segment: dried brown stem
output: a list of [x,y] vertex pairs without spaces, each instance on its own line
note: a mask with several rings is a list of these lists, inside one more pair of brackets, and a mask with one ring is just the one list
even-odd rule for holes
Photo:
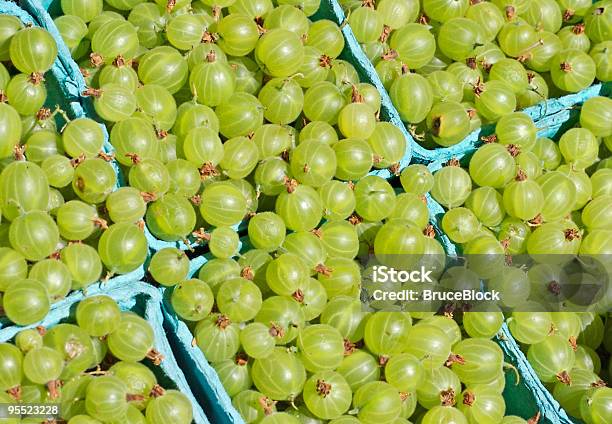
[[520,182],[523,181],[527,180],[527,175],[524,170],[523,170],[519,168],[516,175],[515,180]]
[[146,358],[150,359],[153,363],[155,365],[160,365],[164,358],[164,357],[160,352],[153,348],[148,351],[146,357]]
[[155,398],[163,396],[165,393],[165,389],[161,386],[159,384],[155,384],[151,390],[149,394],[149,396]]
[[474,82],[473,91],[475,96],[478,97],[484,92],[485,88],[484,84],[479,77],[475,83]]
[[317,273],[327,277],[331,276],[331,275],[333,271],[332,269],[328,267],[323,264],[318,264],[315,268],[315,270]]
[[240,366],[244,366],[248,364],[248,356],[244,353],[238,353],[235,358],[235,364]]
[[461,355],[457,354],[451,353],[447,359],[445,363],[445,366],[449,367],[453,365],[454,364],[464,365],[465,364],[465,360]]
[[25,161],[26,157],[25,158],[26,145],[21,146],[23,145],[16,144],[13,148],[13,156],[16,162],[17,161]]
[[456,402],[455,395],[455,391],[451,388],[449,388],[449,389],[441,391],[440,394],[440,399],[442,406],[454,406]]
[[531,227],[536,227],[542,225],[543,221],[543,218],[541,214],[537,214],[534,218],[528,221],[528,225]]
[[447,161],[444,165],[445,166],[455,166],[459,167],[460,165],[460,161],[456,158],[451,158],[451,159]]
[[197,206],[201,205],[201,200],[202,202],[201,195],[197,194],[188,199],[193,203],[191,204],[193,204]]
[[126,401],[129,402],[141,402],[145,400],[146,399],[144,395],[140,394],[132,394],[128,393],[127,395],[126,393]]
[[210,241],[211,237],[211,235],[210,234],[206,232],[204,228],[200,228],[192,232],[192,236],[196,238],[195,244],[204,244],[205,241]]
[[46,120],[50,118],[52,114],[50,108],[42,107],[44,108],[39,109],[35,116],[36,116],[37,121],[42,121]]
[[211,33],[207,31],[206,30],[203,34],[201,41],[203,43],[207,43],[211,44],[215,43],[218,39],[218,35],[214,33]]
[[270,327],[269,332],[270,335],[275,338],[279,338],[279,339],[284,337],[285,333],[284,329],[282,327],[275,323],[271,323]]
[[248,266],[245,266],[241,271],[241,277],[252,281],[254,278],[254,273],[252,267]]
[[72,159],[71,158],[70,164],[71,162],[72,167],[76,168],[77,167],[82,163],[84,162],[86,158],[84,154],[82,154],[80,155]]
[[10,395],[9,396],[18,401],[21,400],[22,393],[22,389],[20,385],[9,389],[5,392]]
[[299,303],[303,303],[304,299],[304,294],[302,290],[301,289],[297,289],[292,295],[291,297],[297,301]]
[[358,215],[359,214],[354,213],[348,218],[348,222],[352,224],[353,225],[357,225],[363,222],[363,218]]
[[475,396],[472,391],[468,391],[464,394],[462,403],[467,406],[472,406],[475,400]]
[[575,11],[570,9],[566,9],[563,13],[563,20],[566,22],[570,21],[573,17],[575,15]]
[[205,162],[199,170],[201,179],[205,180],[210,177],[215,177],[220,175],[219,171],[218,170],[215,165],[214,165],[210,162]]
[[399,55],[396,50],[392,49],[390,49],[381,55],[381,59],[386,61],[393,60],[399,57]]
[[390,35],[392,30],[389,26],[385,25],[383,26],[383,30],[379,38],[379,40],[381,43],[385,43],[388,39]]
[[506,148],[512,157],[516,157],[521,153],[521,149],[519,145],[512,144],[508,144]]
[[316,390],[319,395],[323,397],[327,396],[331,393],[332,385],[328,383],[321,379],[316,380]]
[[565,230],[564,231],[565,239],[570,242],[574,240],[582,238],[580,233],[577,229],[573,228],[569,228]]
[[435,231],[433,225],[429,224],[423,231],[423,233],[426,237],[430,238],[434,238],[435,236]]
[[400,172],[400,163],[395,163],[388,167],[389,172],[393,175],[398,176]]
[[230,319],[226,315],[220,314],[217,318],[215,323],[217,327],[221,328],[219,329],[224,329],[228,327],[231,323]]
[[365,101],[363,95],[359,92],[358,88],[355,84],[351,84],[351,102],[354,103],[364,103]]
[[270,415],[274,413],[274,408],[277,402],[272,400],[266,396],[262,396],[258,401],[263,410],[264,414],[266,416]]
[[331,69],[332,67],[332,59],[330,56],[323,54],[319,59],[319,66],[325,68]]
[[100,67],[103,63],[104,62],[103,58],[100,54],[96,53],[91,53],[90,56],[90,63],[92,67],[96,68]]
[[93,218],[93,220],[95,226],[103,230],[104,230],[108,229],[108,225],[107,221],[102,218],[98,217]]
[[34,72],[29,75],[28,80],[31,83],[35,85],[39,85],[41,83],[45,80],[43,74],[38,72]]
[[141,192],[140,194],[143,199],[146,202],[144,203],[149,203],[153,202],[157,200],[157,195],[153,193],[147,192]]
[[571,378],[568,372],[564,370],[557,374],[556,373],[556,378],[562,383],[568,385],[568,386],[571,385]]
[[286,176],[284,178],[284,182],[286,189],[288,193],[293,193],[296,189],[298,186],[298,181],[290,178]]
[[344,339],[344,356],[349,356],[356,351],[356,344],[347,339]]
[[548,292],[549,292],[557,296],[561,293],[561,287],[559,283],[555,280],[548,282],[547,288]]
[[100,151],[97,156],[107,162],[111,162],[115,157],[114,153],[111,153],[109,154],[102,151]]
[[61,381],[57,380],[53,380],[47,383],[47,388],[49,395],[49,399],[53,400],[57,399],[60,395],[59,389],[60,389],[62,385]]

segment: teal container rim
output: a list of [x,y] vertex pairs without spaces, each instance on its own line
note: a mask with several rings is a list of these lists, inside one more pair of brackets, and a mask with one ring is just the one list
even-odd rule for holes
[[74,314],[74,306],[80,301],[90,296],[101,295],[109,296],[118,302],[120,306],[133,300],[138,296],[146,296],[145,308],[143,317],[150,323],[153,329],[155,338],[155,347],[164,357],[158,368],[175,384],[176,388],[188,397],[193,406],[194,423],[199,424],[210,424],[202,408],[188,385],[186,377],[176,360],[169,341],[164,330],[163,323],[165,317],[162,308],[162,301],[160,293],[149,284],[131,280],[125,280],[89,288],[86,294],[82,291],[75,292],[66,298],[54,304],[49,314],[42,321],[26,326],[11,326],[0,329],[0,342],[7,342],[14,338],[17,333],[25,329],[41,326],[49,329]]

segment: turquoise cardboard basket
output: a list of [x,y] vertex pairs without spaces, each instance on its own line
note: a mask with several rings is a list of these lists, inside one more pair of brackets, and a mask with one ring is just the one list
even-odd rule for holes
[[[58,58],[48,75],[47,84],[50,93],[48,105],[52,110],[58,105],[67,112],[68,116],[72,119],[87,117],[100,121],[95,112],[91,98],[82,95],[87,86],[78,66],[72,58],[55,25],[49,11],[59,15],[61,11],[59,0],[21,0],[19,4],[21,8],[14,3],[0,0],[0,12],[12,14],[21,18],[24,23],[29,23],[45,28],[54,38],[58,47]],[[165,247],[177,247],[187,251],[188,246],[181,242],[166,242],[155,238],[145,226],[145,234],[150,248],[155,251],[159,250]],[[117,188],[126,185],[126,177],[116,161],[112,160],[112,164],[117,175]],[[115,148],[110,144],[108,131],[105,125],[101,123],[105,140],[104,147],[105,153],[112,154]]]
[[[217,374],[197,345],[193,344],[194,337],[186,323],[180,320],[173,311],[170,301],[172,289],[161,288],[165,318],[166,329],[177,360],[186,373],[187,380],[193,392],[202,402],[210,419],[215,423],[232,424],[244,424],[244,421],[234,407]],[[501,347],[507,363],[512,365],[517,371],[508,368],[505,373],[506,384],[503,394],[506,404],[506,415],[516,415],[528,419],[539,413],[541,414],[540,423],[547,424],[570,424],[574,423],[539,380],[535,372],[517,343],[513,338],[505,323],[501,330],[493,340]],[[199,270],[208,260],[206,256],[200,256],[191,260],[189,278],[195,278]]]
[[[347,22],[347,16],[337,0],[321,0],[321,7],[315,17],[329,19],[343,26],[342,30],[345,37],[346,45],[342,58],[352,63],[358,72],[362,81],[367,82],[375,86],[381,94],[382,102],[381,116],[401,129],[407,138],[408,147],[404,157],[400,162],[400,170],[412,162],[427,163],[438,161],[444,162],[454,158],[461,157],[476,150],[482,142],[480,137],[488,135],[492,132],[492,126],[486,126],[473,132],[460,142],[452,146],[428,149],[420,145],[412,136],[402,121],[399,113],[393,104],[374,67],[363,51],[353,32]],[[583,102],[589,98],[599,95],[610,90],[610,83],[602,84],[598,83],[577,93],[545,101],[523,110],[527,114],[536,122],[545,117],[558,112],[563,109]],[[384,177],[390,176],[389,170],[382,170],[377,173]]]
[[[79,85],[78,81],[74,79],[74,73],[81,75],[61,39],[52,21],[45,11],[37,2],[25,1],[21,3],[22,8],[12,2],[0,0],[0,13],[18,17],[24,24],[43,27],[51,33],[57,42],[59,54],[57,59],[49,72],[45,75],[48,94],[47,106],[53,109],[57,106],[64,110],[70,119],[74,119],[88,116],[85,110],[81,107]],[[139,281],[144,275],[143,267],[139,268],[127,274],[117,276],[104,283],[99,282],[89,287],[91,288],[117,285],[129,281]],[[104,147],[107,153],[112,152],[112,146],[107,142]],[[105,127],[101,125],[105,132]]]
[[48,329],[61,322],[75,323],[74,313],[77,303],[83,299],[95,295],[106,295],[116,300],[122,310],[135,312],[149,322],[153,329],[155,338],[155,348],[165,357],[159,366],[151,366],[157,377],[160,384],[166,389],[177,389],[188,397],[193,405],[194,424],[211,424],[189,386],[187,380],[174,355],[163,327],[164,318],[161,295],[156,289],[148,284],[135,281],[124,281],[108,286],[90,287],[86,295],[82,292],[75,292],[65,299],[55,304],[46,318],[39,322],[26,327],[14,326],[5,327],[0,330],[0,342],[12,341],[17,333],[26,328],[33,328],[40,325]]
[[[445,162],[453,158],[460,158],[474,152],[481,143],[481,137],[492,132],[491,125],[475,131],[458,144],[447,148],[427,149],[416,142],[402,121],[388,94],[369,59],[364,54],[350,27],[346,22],[346,15],[336,0],[321,0],[320,10],[313,16],[313,20],[329,19],[341,25],[346,44],[340,57],[354,65],[359,74],[361,81],[374,85],[380,92],[382,101],[381,118],[397,126],[403,133],[407,141],[407,148],[404,156],[400,161],[400,171],[413,162],[428,164],[432,162]],[[20,3],[42,26],[50,31],[57,41],[60,51],[58,61],[61,66],[58,80],[65,91],[64,97],[70,99],[74,116],[95,116],[91,98],[80,95],[87,87],[77,65],[72,59],[68,50],[61,39],[49,13],[54,16],[61,14],[60,0],[21,0]],[[580,103],[589,98],[610,90],[610,85],[597,84],[578,93],[546,101],[525,110],[535,121]],[[145,227],[145,233],[150,249],[156,251],[169,246],[185,250],[191,249],[184,241],[169,242],[158,239]],[[389,169],[373,169],[369,175],[377,175],[387,179],[395,177]],[[118,176],[118,186],[125,185],[125,179],[119,167],[115,165]],[[108,133],[104,127],[106,141],[105,148],[109,154],[114,150],[108,141]],[[243,222],[235,227],[242,231],[247,225]],[[432,204],[432,215],[437,214],[438,208]],[[449,253],[454,252],[451,247]],[[443,234],[438,235],[444,239]]]
[[[584,93],[572,95],[550,101],[555,104],[552,109],[556,113],[550,114],[536,122],[539,138],[548,138],[557,141],[565,131],[576,125],[578,121],[581,105],[590,98],[601,95],[609,97],[612,93],[612,84],[605,84],[592,87],[584,91]],[[428,204],[434,227],[441,232],[441,220],[445,211],[435,200],[428,196]],[[442,168],[448,159],[432,161],[427,166],[430,171],[434,172]],[[468,160],[475,149],[453,157],[454,158],[464,162]],[[456,249],[446,237],[443,244],[449,254]]]

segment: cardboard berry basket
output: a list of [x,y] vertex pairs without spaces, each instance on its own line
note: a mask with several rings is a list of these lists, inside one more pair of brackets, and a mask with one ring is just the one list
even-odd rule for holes
[[[402,121],[399,113],[393,104],[388,92],[384,87],[373,65],[363,51],[347,21],[347,16],[337,0],[322,0],[320,9],[315,18],[329,19],[341,25],[346,42],[346,46],[341,58],[348,61],[354,65],[363,82],[367,82],[375,86],[381,94],[382,100],[381,117],[399,127],[404,133],[408,141],[408,147],[404,157],[400,163],[400,170],[412,162],[424,163],[437,162],[444,162],[474,152],[482,142],[481,137],[489,135],[493,128],[489,125],[470,133],[464,140],[450,147],[440,147],[432,149],[423,147],[411,134],[406,124]],[[536,105],[522,110],[536,122],[545,117],[582,103],[588,99],[609,91],[610,84],[595,83],[595,84],[577,93],[570,94],[557,98],[551,98]],[[379,171],[379,175],[387,177],[388,171]]]
[[[59,108],[62,112],[55,115],[58,124],[58,128],[65,124],[65,116],[69,119],[75,119],[89,116],[80,104],[79,82],[74,79],[74,73],[78,72],[78,68],[71,58],[52,21],[45,11],[37,2],[27,1],[20,3],[21,7],[12,2],[0,0],[0,14],[12,15],[20,19],[26,25],[40,26],[50,32],[58,46],[58,57],[51,69],[45,74],[46,86],[48,94],[46,107],[53,111]],[[144,275],[143,267],[140,267],[129,273],[95,283],[90,288],[97,290],[102,290],[124,284],[129,281],[139,281]],[[112,152],[112,146],[107,142],[104,147],[106,153]],[[0,329],[4,326],[0,321]],[[118,166],[114,167],[118,173]],[[107,130],[102,126],[105,132]]]
[[[186,377],[193,392],[202,401],[208,415],[213,422],[237,424],[244,424],[244,421],[233,405],[216,372],[194,341],[194,337],[189,326],[174,313],[170,300],[173,288],[161,288],[165,318],[166,331],[179,365],[185,372]],[[517,343],[505,323],[501,330],[493,339],[503,351],[506,363],[511,365],[505,369],[506,384],[503,394],[506,405],[506,415],[516,415],[528,419],[540,414],[539,423],[550,424],[572,424],[573,422],[540,381]],[[189,278],[196,278],[200,269],[208,260],[208,254],[191,259]],[[243,249],[248,249],[248,243],[244,242]]]
[[[367,82],[375,86],[381,94],[382,104],[380,118],[397,126],[405,135],[407,142],[406,152],[399,163],[399,168],[392,171],[388,169],[373,169],[371,174],[389,178],[413,162],[428,164],[432,162],[445,162],[452,158],[460,158],[473,152],[482,143],[481,136],[491,134],[490,126],[475,131],[458,144],[445,148],[427,149],[420,145],[412,136],[400,117],[372,64],[363,52],[350,27],[346,21],[347,17],[339,4],[336,0],[322,0],[319,11],[312,18],[313,20],[328,19],[341,25],[345,41],[345,48],[340,57],[354,65],[362,82]],[[53,74],[57,73],[64,99],[70,99],[70,115],[75,117],[86,116],[95,117],[91,97],[82,96],[87,87],[77,64],[73,61],[56,28],[51,17],[61,15],[60,0],[20,0],[21,6],[29,12],[39,24],[48,30],[55,38],[59,47],[58,68]],[[535,121],[566,108],[571,107],[601,93],[603,89],[602,84],[597,84],[578,93],[546,101],[525,110]],[[190,246],[183,241],[169,242],[157,239],[145,226],[145,232],[150,248],[154,251],[167,247],[176,247],[186,251]],[[125,179],[119,167],[114,163],[118,176],[118,185],[125,185]],[[108,140],[108,132],[104,129],[106,139],[105,148],[110,155],[114,151]],[[245,228],[244,222],[236,227],[241,230]]]
[[[7,4],[7,8],[23,10],[23,14],[28,16],[24,22],[31,23],[45,28],[54,38],[58,47],[58,58],[54,66],[49,73],[52,81],[46,81],[49,88],[49,106],[53,111],[58,103],[70,119],[85,117],[91,118],[98,121],[103,130],[105,141],[104,148],[105,152],[112,157],[115,150],[109,141],[109,133],[107,128],[96,114],[93,105],[92,97],[83,96],[88,87],[78,65],[72,58],[69,50],[62,39],[52,17],[61,15],[60,0],[19,0],[21,8],[4,0],[0,0],[1,4]],[[186,251],[189,247],[182,242],[167,242],[160,240],[153,236],[145,225],[144,231],[150,248],[156,251],[166,247],[179,247]],[[127,186],[127,178],[116,160],[111,160],[117,175],[117,187]],[[0,10],[4,11],[4,5]]]
[[[580,93],[553,100],[556,105],[556,113],[550,114],[535,123],[538,129],[537,138],[547,138],[556,141],[569,129],[576,125],[578,121],[581,107],[585,100],[592,97],[599,96],[610,96],[612,92],[612,84],[608,83],[600,86],[594,86]],[[430,219],[437,233],[442,237],[443,244],[448,254],[452,254],[457,252],[457,247],[444,236],[441,227],[441,220],[446,210],[428,195],[427,200],[428,207],[430,211]],[[436,160],[431,162],[427,165],[428,169],[433,173],[443,167],[449,159],[456,159],[460,161],[463,166],[467,168],[470,159],[476,148],[474,148],[447,159]],[[584,93],[589,93],[589,97],[583,97]]]
[[115,299],[122,311],[131,311],[144,318],[151,326],[154,332],[155,348],[164,357],[158,366],[147,360],[143,361],[154,372],[160,385],[165,388],[178,390],[189,398],[193,406],[193,423],[198,424],[207,424],[211,422],[206,416],[195,395],[190,388],[186,378],[174,355],[168,338],[165,333],[163,324],[164,316],[162,309],[162,299],[159,291],[147,283],[131,280],[123,280],[107,287],[102,285],[90,286],[85,294],[83,291],[74,292],[66,298],[54,304],[46,318],[39,322],[25,327],[10,325],[4,326],[0,331],[0,342],[10,342],[22,329],[39,327],[50,328],[60,323],[76,323],[74,315],[78,302],[90,296],[99,295],[105,295]]

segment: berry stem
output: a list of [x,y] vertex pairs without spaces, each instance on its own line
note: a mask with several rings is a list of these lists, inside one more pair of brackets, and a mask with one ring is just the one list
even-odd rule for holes
[[150,359],[156,366],[160,365],[164,358],[164,357],[160,352],[153,348],[152,348],[146,353],[146,358]]
[[12,388],[11,388],[6,391],[13,399],[18,401],[21,400],[22,390],[21,386],[19,385]]
[[[442,406],[454,406],[456,403],[455,393],[454,389],[450,388],[449,389],[441,391],[440,394],[440,399]],[[464,405],[465,403],[465,395],[464,397]],[[466,395],[467,395],[471,392],[467,392]]]
[[62,384],[61,381],[57,380],[53,380],[47,383],[47,387],[50,399],[53,400],[57,399],[60,395],[59,389],[60,389]]
[[164,395],[165,393],[165,389],[161,386],[159,384],[155,384],[151,390],[149,395],[154,398],[160,397]]
[[516,380],[515,386],[518,386],[521,380],[521,377],[519,372],[517,368],[513,365],[509,363],[505,362],[504,361],[503,367],[504,369],[508,369],[512,370],[515,374]]

